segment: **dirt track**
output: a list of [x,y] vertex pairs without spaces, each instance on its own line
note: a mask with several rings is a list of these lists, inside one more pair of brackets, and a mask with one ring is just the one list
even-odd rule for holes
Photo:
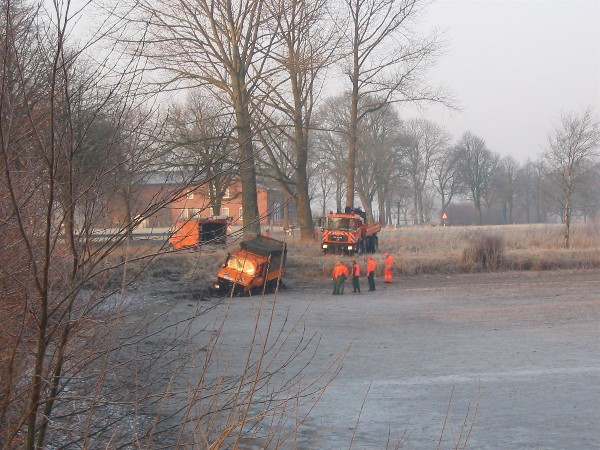
[[[265,297],[262,311],[268,311],[275,300],[273,330],[288,329],[295,320],[304,328],[304,336],[316,335],[321,339],[316,354],[302,375],[307,379],[318,374],[340,353],[349,348],[340,373],[332,382],[296,437],[297,448],[336,449],[354,449],[380,449],[401,437],[407,449],[435,449],[448,411],[441,448],[453,448],[456,441],[463,443],[473,421],[467,447],[473,449],[600,449],[600,270],[411,277],[396,279],[391,286],[384,286],[379,279],[376,293],[366,292],[366,280],[362,279],[363,294],[354,294],[348,281],[345,296],[331,296],[329,280],[287,280],[288,288],[276,296]],[[221,363],[229,361],[229,371],[233,376],[245,359],[256,316],[261,307],[260,298],[233,298],[220,342]],[[162,300],[174,307],[173,318],[183,317],[200,304],[173,296]],[[226,307],[222,304],[206,315],[206,323],[214,323],[215,317],[224,314]],[[246,440],[243,448],[261,448],[260,431],[256,440]],[[299,331],[293,331],[288,344],[299,338]],[[467,423],[461,438],[459,433],[465,419]],[[306,360],[300,356],[295,363],[299,364]],[[215,304],[217,299],[202,303]]]

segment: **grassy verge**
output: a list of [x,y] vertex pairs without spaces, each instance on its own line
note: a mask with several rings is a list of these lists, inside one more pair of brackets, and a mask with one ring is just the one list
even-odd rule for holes
[[[394,272],[399,275],[444,274],[469,273],[487,271],[570,269],[600,267],[600,226],[597,222],[572,226],[571,249],[563,249],[562,227],[558,225],[523,225],[452,227],[404,227],[396,229],[384,229],[379,236],[379,250],[374,256],[378,266],[378,272],[383,272],[383,252],[389,252],[394,258]],[[145,271],[147,277],[189,280],[208,286],[214,282],[217,272],[227,253],[239,249],[239,242],[230,242],[227,247],[214,247],[165,253],[148,265]],[[327,280],[335,263],[340,260],[349,266],[356,259],[365,268],[366,255],[347,256],[343,255],[322,255],[318,241],[310,243],[301,242],[298,237],[287,237],[274,232],[271,237],[288,241],[287,278],[313,280]]]

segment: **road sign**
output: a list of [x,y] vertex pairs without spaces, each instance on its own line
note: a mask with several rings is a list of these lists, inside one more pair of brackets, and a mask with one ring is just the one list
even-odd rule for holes
[[443,219],[447,219],[448,217],[449,216],[445,213],[443,213],[442,218]]

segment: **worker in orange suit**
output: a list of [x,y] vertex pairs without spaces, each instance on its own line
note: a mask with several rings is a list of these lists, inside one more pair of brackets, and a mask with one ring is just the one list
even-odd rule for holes
[[384,276],[384,283],[391,283],[392,281],[393,257],[390,254],[386,252],[385,255]]
[[374,277],[376,268],[376,264],[372,257],[368,255],[367,261],[366,270],[369,287],[368,291],[375,291],[375,286]]
[[334,282],[334,286],[332,294],[335,295],[344,295],[344,285],[345,281],[348,277],[348,269],[345,265],[338,261],[332,272],[332,277]]

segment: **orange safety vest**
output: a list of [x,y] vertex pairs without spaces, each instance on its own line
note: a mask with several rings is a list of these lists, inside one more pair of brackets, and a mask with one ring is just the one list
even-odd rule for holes
[[374,260],[373,259],[369,259],[367,262],[367,268],[366,266],[367,275],[376,270],[376,264]]
[[341,265],[340,268],[340,274],[338,275],[344,274],[347,278],[348,276],[348,269],[345,265]]

